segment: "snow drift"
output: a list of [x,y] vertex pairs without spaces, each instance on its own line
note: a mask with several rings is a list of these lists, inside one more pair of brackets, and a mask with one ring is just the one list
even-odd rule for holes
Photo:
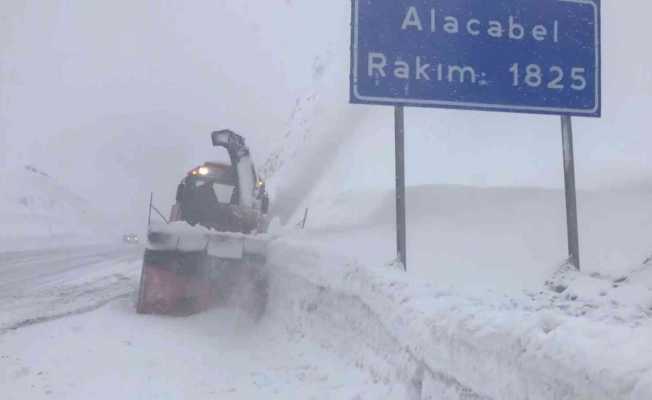
[[396,394],[396,398],[468,399],[473,398],[512,399],[646,399],[652,397],[652,350],[647,339],[652,333],[652,263],[643,261],[650,255],[652,222],[647,212],[652,196],[649,191],[629,188],[618,191],[580,192],[580,221],[584,267],[579,273],[565,266],[566,248],[563,191],[531,188],[484,188],[442,185],[408,187],[408,274],[399,272],[394,265],[394,195],[385,191],[354,191],[311,197],[307,229],[288,232],[269,246],[268,265],[273,274],[271,311],[292,330],[301,331],[387,382],[402,382],[405,393]]
[[289,329],[301,332],[374,374],[379,381],[390,383],[403,382],[404,391],[395,398],[438,399],[648,399],[652,396],[652,349],[648,339],[652,331],[649,319],[628,322],[598,321],[591,317],[568,315],[552,295],[545,298],[495,295],[469,296],[428,283],[422,283],[390,266],[364,265],[354,258],[335,256],[306,243],[300,238],[276,241],[271,247],[269,258],[274,275],[272,290],[273,317],[284,320]]

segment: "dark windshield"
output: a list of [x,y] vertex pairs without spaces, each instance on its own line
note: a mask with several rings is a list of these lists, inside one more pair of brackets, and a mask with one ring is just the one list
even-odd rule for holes
[[193,225],[198,224],[220,230],[233,230],[231,205],[237,205],[239,201],[239,196],[232,168],[226,169],[213,170],[207,176],[188,176],[179,187],[179,201],[183,220]]
[[[229,204],[238,204],[238,195],[234,181],[231,179],[215,179],[211,177],[190,177],[185,180],[182,198],[183,203],[197,199],[201,199],[206,202],[212,203]],[[222,178],[228,178],[226,175]]]

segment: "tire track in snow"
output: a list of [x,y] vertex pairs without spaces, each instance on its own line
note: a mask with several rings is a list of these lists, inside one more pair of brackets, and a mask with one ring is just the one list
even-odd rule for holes
[[38,324],[52,321],[72,316],[79,315],[97,310],[114,301],[125,298],[130,297],[133,293],[124,293],[126,294],[117,295],[90,305],[57,314],[26,319],[4,328],[0,329],[0,335],[6,334],[8,332],[31,326]]

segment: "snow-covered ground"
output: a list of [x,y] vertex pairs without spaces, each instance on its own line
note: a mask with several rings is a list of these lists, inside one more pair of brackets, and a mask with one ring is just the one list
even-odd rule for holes
[[[342,256],[323,248],[319,235],[299,235],[274,243],[270,261],[279,272],[282,282],[302,281],[304,290],[290,294],[287,310],[295,310],[293,317],[300,326],[309,325],[314,336],[347,354],[358,358],[358,364],[388,380],[402,382],[420,382],[423,398],[564,399],[648,399],[651,393],[652,349],[647,338],[652,334],[652,323],[641,302],[650,301],[650,287],[637,282],[650,282],[652,268],[642,268],[633,281],[616,284],[621,289],[614,289],[612,280],[574,275],[579,284],[561,295],[541,284],[540,291],[509,295],[494,291],[466,291],[421,280],[397,270],[395,266],[366,264],[363,256]],[[330,334],[329,325],[348,333],[350,342]],[[615,301],[631,296],[631,288],[637,299],[621,305]],[[599,290],[608,287],[611,292],[601,301]],[[355,241],[359,238],[352,234],[348,240]]]
[[[305,331],[293,329],[280,318],[269,317],[255,323],[245,313],[233,308],[219,309],[191,317],[181,318],[137,315],[134,308],[135,293],[141,262],[141,249],[124,246],[111,248],[88,248],[66,251],[24,252],[0,256],[0,279],[2,286],[0,301],[0,384],[3,399],[172,399],[184,398],[257,399],[261,398],[278,399],[298,398],[311,399],[367,399],[396,398],[406,391],[403,387],[381,382],[366,370],[356,368],[352,360],[320,346]],[[269,304],[271,315],[283,314],[278,301]]]
[[476,188],[456,186],[429,186],[408,189],[408,273],[402,273],[392,262],[395,256],[392,193],[346,193],[312,202],[306,230],[290,232],[272,245],[270,263],[287,278],[306,282],[311,289],[302,295],[311,299],[314,309],[330,308],[327,312],[308,319],[314,324],[325,324],[337,309],[341,331],[357,332],[356,349],[373,348],[376,358],[361,350],[357,354],[363,365],[400,381],[422,381],[423,398],[463,398],[473,396],[503,399],[589,398],[594,399],[648,399],[652,394],[652,349],[648,339],[652,333],[652,266],[650,262],[652,222],[647,212],[652,196],[647,190],[580,193],[583,272],[577,272],[564,265],[566,250],[564,227],[563,192],[525,188]]
[[189,318],[144,317],[135,314],[132,298],[113,302],[95,312],[54,321],[7,334],[1,338],[0,362],[2,372],[0,379],[4,399],[113,399],[117,398],[144,399],[216,398],[225,399],[371,399],[386,398],[387,388],[375,383],[371,376],[348,365],[333,354],[314,345],[309,338],[290,334],[280,325],[255,325],[232,310],[216,310]]

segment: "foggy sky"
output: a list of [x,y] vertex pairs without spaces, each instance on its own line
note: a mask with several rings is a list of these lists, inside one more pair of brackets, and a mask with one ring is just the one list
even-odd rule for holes
[[[193,165],[215,157],[207,136],[211,130],[228,127],[247,135],[257,161],[262,164],[272,144],[283,139],[295,101],[314,86],[314,59],[330,55],[335,58],[327,86],[344,105],[348,100],[348,59],[349,1],[170,1],[3,0],[0,6],[0,168],[11,168],[29,163],[35,164],[127,224],[143,217],[148,192],[155,191],[167,207],[177,182]],[[407,115],[408,183],[445,183],[558,186],[561,182],[561,149],[558,118],[494,113],[409,109]],[[652,103],[652,62],[647,21],[652,5],[643,0],[603,1],[604,117],[599,120],[575,118],[578,183],[587,187],[633,181],[646,182],[651,175],[649,115]],[[357,155],[351,165],[333,165],[348,186],[365,185],[393,187],[391,108],[375,108],[361,128],[351,132],[357,151],[347,147],[344,152],[372,151],[383,155],[370,165]],[[366,106],[349,106],[351,113],[370,111]]]

